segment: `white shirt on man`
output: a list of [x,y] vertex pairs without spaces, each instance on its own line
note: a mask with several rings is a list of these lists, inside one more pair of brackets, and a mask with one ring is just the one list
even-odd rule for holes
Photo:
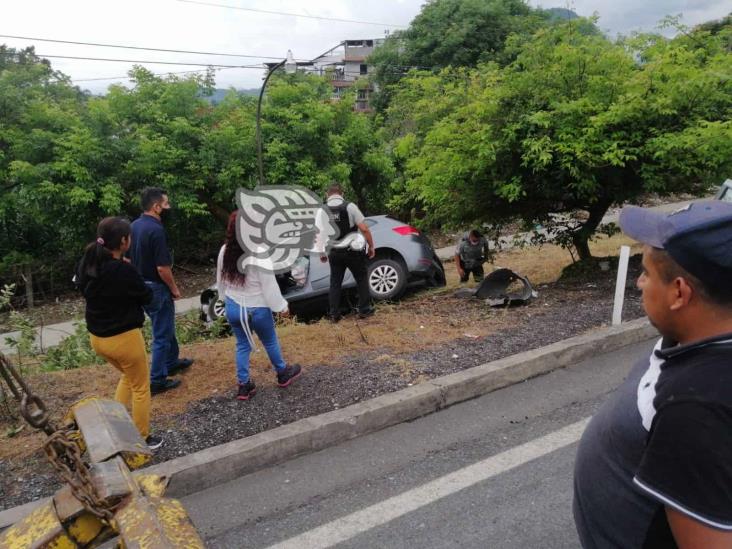
[[[329,243],[328,238],[332,231],[328,230],[330,223],[327,208],[320,208],[316,215],[315,221],[316,233],[313,251],[323,254],[326,253],[326,248]],[[349,224],[352,227],[364,222],[365,217],[356,204],[352,203],[348,203],[347,209]],[[330,207],[337,207],[343,204],[345,201],[341,195],[333,194],[327,198],[326,205]]]

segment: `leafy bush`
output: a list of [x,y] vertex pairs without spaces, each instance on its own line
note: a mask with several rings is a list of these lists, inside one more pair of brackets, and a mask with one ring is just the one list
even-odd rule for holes
[[41,368],[46,371],[67,370],[99,364],[103,364],[104,360],[99,357],[94,351],[91,346],[89,334],[84,321],[78,321],[74,323],[74,333],[70,335],[61,341],[58,346],[51,348],[47,351],[46,355],[41,358]]
[[36,348],[36,332],[34,324],[29,317],[15,309],[12,304],[12,299],[15,294],[15,284],[5,285],[0,290],[0,310],[5,309],[9,309],[9,317],[7,323],[11,330],[19,333],[15,338],[5,337],[5,343],[16,351],[17,355],[18,366],[22,369],[24,357],[29,357],[35,354]]
[[[229,335],[229,329],[225,318],[220,318],[213,322],[207,324],[201,321],[197,311],[191,311],[176,316],[176,337],[180,345],[186,345],[208,340],[218,339]],[[146,318],[142,329],[148,355],[151,351],[152,339],[152,327],[149,318]]]
[[[85,322],[79,319],[74,322],[74,332],[62,340],[58,346],[49,349],[43,354],[36,345],[36,327],[30,318],[12,308],[11,302],[15,289],[14,285],[6,285],[0,291],[0,310],[10,308],[10,317],[8,323],[14,331],[21,332],[15,339],[6,338],[6,343],[17,352],[15,359],[20,367],[33,363],[42,371],[52,371],[67,370],[102,364],[106,361],[95,353],[91,346],[90,338]],[[176,335],[180,344],[184,345],[222,337],[228,335],[228,326],[223,318],[209,324],[203,323],[194,310],[176,317]],[[152,338],[151,322],[146,318],[143,328],[143,334],[146,344],[146,349],[149,355]],[[5,401],[4,396],[0,392],[0,406]]]
[[216,339],[228,335],[228,326],[224,318],[220,318],[213,322],[208,324],[201,321],[196,311],[192,311],[176,317],[176,334],[179,344],[184,345],[198,342],[205,340]]

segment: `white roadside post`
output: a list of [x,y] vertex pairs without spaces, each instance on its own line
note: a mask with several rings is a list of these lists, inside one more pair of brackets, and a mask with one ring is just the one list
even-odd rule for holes
[[617,276],[613,310],[612,319],[612,325],[617,325],[621,324],[622,318],[622,313],[627,275],[628,265],[629,261],[630,247],[625,245],[621,247]]

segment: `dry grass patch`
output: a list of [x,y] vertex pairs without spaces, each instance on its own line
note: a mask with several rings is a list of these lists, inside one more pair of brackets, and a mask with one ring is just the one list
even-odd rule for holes
[[[568,251],[556,245],[547,244],[541,247],[519,248],[508,250],[497,254],[494,264],[495,267],[507,267],[527,277],[534,285],[551,283],[559,278],[564,268],[572,264],[572,259]],[[609,238],[602,236],[589,244],[594,257],[605,257],[618,256],[621,245],[631,245],[631,255],[641,252],[643,246],[623,235],[619,234]]]

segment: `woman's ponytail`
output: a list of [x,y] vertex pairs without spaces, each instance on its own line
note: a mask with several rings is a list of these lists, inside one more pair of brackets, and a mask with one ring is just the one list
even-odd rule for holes
[[126,219],[119,217],[108,217],[99,222],[97,229],[97,239],[86,246],[79,266],[78,275],[80,288],[84,289],[90,280],[96,278],[100,275],[103,264],[115,258],[111,252],[121,247],[123,237],[130,237],[130,224]]

